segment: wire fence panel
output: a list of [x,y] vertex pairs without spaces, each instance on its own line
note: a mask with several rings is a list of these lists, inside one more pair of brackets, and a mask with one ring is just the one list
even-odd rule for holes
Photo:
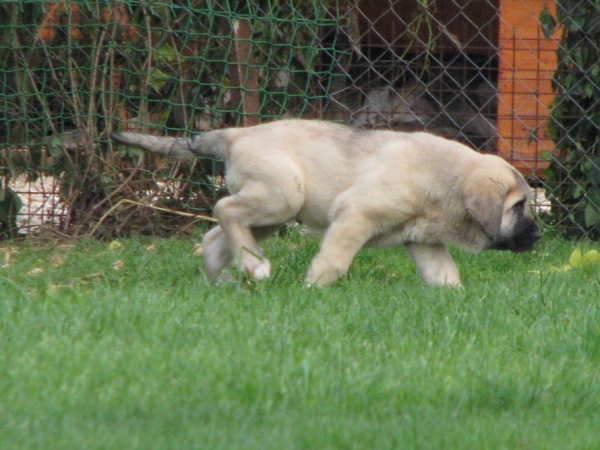
[[[576,234],[597,237],[600,220],[600,173],[594,132],[578,138],[579,129],[560,119],[576,110],[577,120],[598,125],[595,81],[600,72],[586,65],[597,52],[598,16],[589,0],[419,0],[291,0],[67,1],[30,1],[0,3],[0,178],[0,235],[10,236],[44,226],[68,229],[71,234],[121,235],[136,231],[152,233],[169,232],[192,214],[207,216],[217,198],[226,195],[220,162],[204,159],[191,162],[169,161],[111,144],[107,137],[112,131],[127,130],[154,134],[187,135],[222,127],[251,125],[285,117],[323,118],[366,129],[425,130],[464,142],[475,149],[503,156],[527,177],[537,192],[534,207],[547,222]],[[40,218],[32,221],[31,195],[41,193],[46,199]],[[571,39],[586,40],[586,51],[567,46]],[[564,112],[575,94],[586,99]]]

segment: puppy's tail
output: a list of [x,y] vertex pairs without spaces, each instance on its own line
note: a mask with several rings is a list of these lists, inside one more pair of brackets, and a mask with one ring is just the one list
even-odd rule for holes
[[120,144],[136,147],[158,154],[167,156],[183,158],[191,158],[203,156],[213,156],[219,158],[225,158],[229,145],[229,140],[226,134],[228,130],[214,130],[189,138],[183,138],[163,137],[127,132],[120,132],[111,134],[111,139]]

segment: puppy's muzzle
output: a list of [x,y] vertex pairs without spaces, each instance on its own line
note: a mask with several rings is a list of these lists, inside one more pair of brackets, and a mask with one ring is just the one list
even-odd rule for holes
[[527,217],[521,220],[511,236],[493,241],[489,248],[497,250],[509,250],[515,252],[523,252],[532,250],[536,245],[542,235],[540,230],[537,224],[533,218]]

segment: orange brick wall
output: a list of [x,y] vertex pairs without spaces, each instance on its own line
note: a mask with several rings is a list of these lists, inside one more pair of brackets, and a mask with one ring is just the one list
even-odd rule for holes
[[543,177],[544,164],[541,160],[541,151],[553,149],[553,142],[546,137],[544,124],[549,116],[548,106],[554,96],[551,89],[551,82],[556,66],[556,50],[559,38],[558,30],[551,39],[545,40],[538,20],[539,14],[547,4],[554,16],[555,6],[553,0],[501,0],[500,5],[499,46],[499,90],[498,123],[500,136],[498,145],[501,155],[527,176],[534,175]]

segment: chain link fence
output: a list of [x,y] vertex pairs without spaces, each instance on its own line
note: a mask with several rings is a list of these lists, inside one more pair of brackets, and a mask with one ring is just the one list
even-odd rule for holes
[[[6,237],[46,227],[76,235],[114,236],[134,232],[161,233],[183,228],[186,222],[206,219],[216,199],[226,194],[219,160],[170,161],[113,145],[106,137],[116,129],[156,134],[187,135],[221,127],[248,126],[284,117],[324,118],[367,129],[425,130],[464,142],[475,149],[504,157],[526,176],[536,193],[534,208],[547,223],[578,235],[597,237],[600,220],[600,194],[595,198],[600,179],[595,137],[584,141],[575,125],[582,121],[598,128],[596,69],[584,65],[595,56],[600,20],[588,11],[596,4],[586,0],[432,0],[289,0],[67,1],[30,1],[0,3],[0,218],[0,235]],[[576,56],[577,50],[563,47],[570,34],[586,41],[589,54]],[[587,101],[577,109],[569,106],[575,91]],[[574,116],[575,126],[561,119]],[[585,83],[575,76],[584,73]]]

